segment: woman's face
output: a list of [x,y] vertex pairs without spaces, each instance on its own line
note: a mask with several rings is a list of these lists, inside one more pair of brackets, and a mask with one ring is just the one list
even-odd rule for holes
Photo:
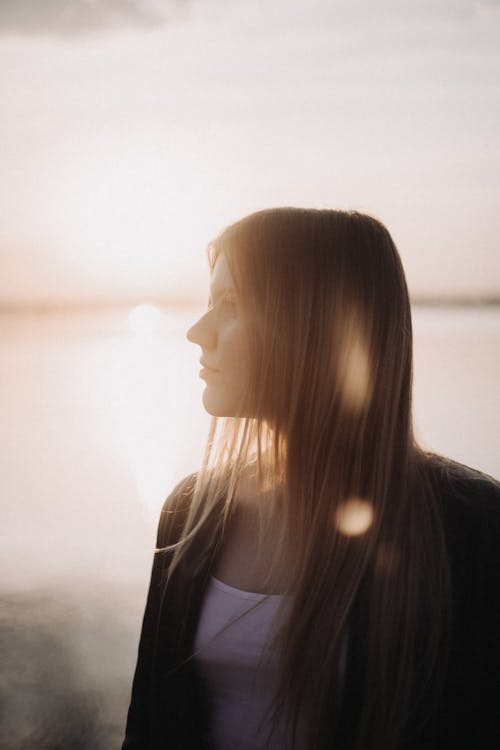
[[249,386],[249,365],[248,334],[243,321],[233,282],[224,253],[220,253],[217,259],[211,277],[208,310],[187,332],[188,340],[201,346],[202,354],[200,361],[203,367],[199,375],[207,382],[202,396],[205,409],[214,416],[224,417],[248,416],[245,412],[245,398],[248,394]]

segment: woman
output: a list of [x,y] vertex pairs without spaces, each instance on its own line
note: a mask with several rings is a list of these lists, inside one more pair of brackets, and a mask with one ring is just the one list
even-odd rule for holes
[[187,334],[202,350],[203,404],[213,418],[202,470],[179,484],[166,501],[161,516],[123,749],[240,748],[395,750],[450,747],[462,749],[499,747],[499,605],[500,483],[486,475],[420,449],[411,428],[412,333],[409,297],[400,258],[389,233],[379,221],[355,212],[282,208],[257,212],[225,229],[208,248],[211,278],[209,309]]

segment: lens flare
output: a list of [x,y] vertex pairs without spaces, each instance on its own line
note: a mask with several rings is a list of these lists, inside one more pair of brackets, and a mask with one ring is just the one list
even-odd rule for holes
[[340,380],[343,402],[352,409],[357,411],[364,407],[368,400],[370,392],[370,373],[369,360],[366,348],[363,344],[359,336],[354,335],[344,344],[343,361],[343,366],[340,373]]
[[335,522],[338,529],[341,533],[347,536],[358,536],[365,533],[372,524],[374,515],[372,503],[356,496],[345,501],[337,508],[335,516]]

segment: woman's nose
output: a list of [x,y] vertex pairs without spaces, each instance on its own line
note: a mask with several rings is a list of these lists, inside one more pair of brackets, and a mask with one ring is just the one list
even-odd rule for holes
[[207,319],[207,312],[197,322],[190,327],[186,333],[187,339],[191,342],[199,345],[207,349],[214,348],[216,341],[216,336],[213,328]]

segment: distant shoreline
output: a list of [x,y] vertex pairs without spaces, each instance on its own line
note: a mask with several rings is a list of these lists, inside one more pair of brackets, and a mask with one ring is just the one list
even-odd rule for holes
[[444,298],[418,297],[410,298],[411,306],[424,307],[496,307],[500,306],[500,296],[492,296],[490,297],[456,297]]
[[[177,300],[166,300],[150,298],[141,298],[115,301],[73,301],[53,303],[45,302],[37,302],[24,304],[8,303],[0,303],[0,314],[41,314],[101,312],[121,311],[132,308],[141,304],[151,304],[161,309],[190,310],[204,305],[204,301],[199,299]],[[451,297],[435,297],[417,296],[411,297],[411,307],[434,308],[489,308],[500,307],[500,296],[492,295],[491,296]]]

